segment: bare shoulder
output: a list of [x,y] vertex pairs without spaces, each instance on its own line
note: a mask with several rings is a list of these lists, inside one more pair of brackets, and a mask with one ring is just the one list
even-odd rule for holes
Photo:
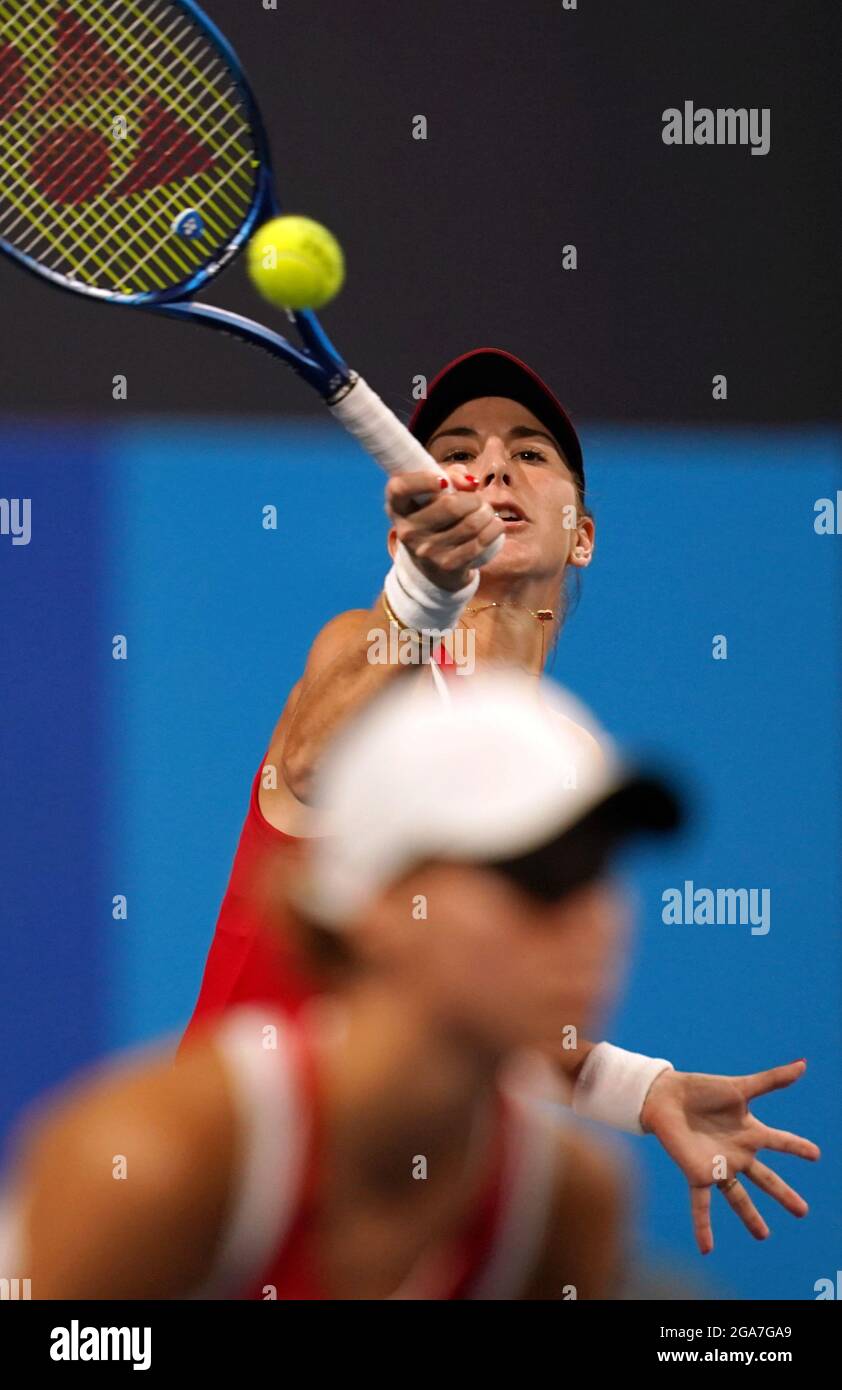
[[328,621],[321,629],[315,638],[309,652],[301,685],[306,686],[312,679],[320,674],[341,652],[348,642],[358,634],[362,625],[373,621],[373,609],[351,609],[344,611]]
[[130,1298],[178,1296],[198,1285],[209,1270],[233,1175],[236,1144],[236,1117],[224,1066],[210,1042],[192,1047],[177,1064],[167,1056],[108,1070],[33,1117],[19,1160],[16,1184],[35,1297]]
[[363,623],[372,621],[372,609],[349,609],[338,614],[327,622],[318,632],[311,645],[303,673],[290,692],[272,737],[272,746],[282,743],[284,731],[293,715],[299,698],[311,681],[320,675],[340,654],[344,648],[359,632]]
[[554,1192],[543,1251],[524,1297],[534,1299],[611,1299],[621,1267],[626,1237],[627,1182],[619,1155],[605,1144],[571,1125],[563,1127],[559,1134]]

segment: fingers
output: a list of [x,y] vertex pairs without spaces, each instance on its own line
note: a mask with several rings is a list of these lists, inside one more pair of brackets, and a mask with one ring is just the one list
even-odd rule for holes
[[[806,1215],[809,1209],[805,1200],[772,1170],[758,1160],[753,1158],[743,1171],[745,1177],[778,1202],[793,1215],[800,1218]],[[771,1231],[741,1181],[732,1179],[715,1185],[754,1239],[765,1240]],[[710,1216],[710,1188],[691,1187],[691,1209],[695,1236],[700,1252],[707,1255],[713,1248],[713,1237]],[[781,1131],[768,1131],[769,1135],[787,1142],[787,1146],[767,1142],[766,1147],[779,1147],[780,1151],[796,1153],[806,1157],[814,1155],[800,1152],[802,1145],[818,1154],[817,1146]]]
[[445,574],[453,574],[473,567],[485,550],[498,535],[502,533],[503,526],[496,517],[492,522],[462,544],[454,545],[450,539],[450,532],[444,533],[447,538],[438,544],[424,543],[412,547],[415,558],[428,561],[434,565]]
[[493,521],[502,532],[503,523],[488,504],[477,504],[475,499],[451,492],[412,515],[395,519],[395,526],[398,537],[406,543],[415,542],[414,549],[431,539],[437,544],[442,540],[449,544],[471,538],[490,526]]
[[490,505],[471,493],[448,491],[419,509],[405,515],[398,509],[407,504],[408,499],[400,494],[405,487],[418,487],[422,473],[391,480],[387,486],[387,509],[394,518],[396,536],[406,547],[416,561],[423,561],[444,573],[451,574],[465,570],[475,564],[494,540],[505,532],[504,524]]
[[701,1254],[705,1255],[710,1253],[714,1247],[712,1228],[710,1218],[710,1187],[690,1187],[691,1215],[695,1238]]
[[[443,494],[458,492],[475,494],[479,480],[462,464],[450,464],[445,472],[439,471],[438,466],[431,460],[430,471],[418,470],[397,474],[390,478],[386,487],[387,511],[397,515],[408,515],[417,508],[417,499],[426,495],[434,500]],[[446,481],[449,485],[446,490],[443,485]]]
[[805,1216],[809,1210],[807,1202],[772,1170],[757,1160],[753,1160],[744,1170],[744,1176],[777,1201],[793,1215],[800,1218]]
[[747,1191],[741,1182],[737,1181],[732,1184],[717,1185],[731,1208],[738,1216],[753,1237],[759,1240],[766,1239],[770,1233],[769,1228],[752,1201]]
[[466,465],[457,463],[447,465],[446,470],[451,485],[458,490],[466,491],[474,491],[478,485],[478,479],[474,474],[470,473]]
[[769,1092],[787,1087],[799,1079],[806,1071],[806,1062],[802,1059],[792,1063],[745,1076],[732,1078],[747,1101]]
[[[493,509],[476,491],[477,481],[462,465],[454,464],[450,468],[446,479],[420,470],[390,478],[386,487],[386,510],[394,524],[397,537],[430,578],[447,588],[453,577],[464,577],[472,569],[487,562],[492,543],[505,534],[505,526]],[[450,485],[445,490],[440,485],[444,480]],[[427,500],[419,504],[419,497]]]
[[437,499],[442,493],[443,475],[439,474],[431,464],[431,470],[418,470],[397,474],[389,478],[385,488],[386,509],[391,517],[408,515],[417,509],[417,498],[427,495]]
[[438,493],[419,509],[417,505],[417,492],[414,498],[398,497],[396,506],[391,499],[392,479],[386,489],[387,498],[386,511],[397,525],[402,519],[414,530],[443,531],[462,519],[472,515],[480,515],[487,519],[495,515],[492,507],[472,493],[450,491]]
[[812,1161],[817,1161],[821,1156],[820,1149],[813,1142],[784,1130],[773,1129],[762,1124],[759,1128],[762,1132],[759,1142],[754,1141],[756,1136],[752,1135],[752,1141],[757,1148],[763,1148],[789,1154]]

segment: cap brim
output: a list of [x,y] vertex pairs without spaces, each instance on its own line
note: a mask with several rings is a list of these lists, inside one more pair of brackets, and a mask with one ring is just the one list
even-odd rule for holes
[[423,444],[427,443],[445,419],[456,409],[467,401],[488,396],[501,396],[517,400],[535,415],[558,443],[583,492],[585,486],[582,450],[575,428],[567,413],[549,387],[528,365],[512,354],[498,348],[478,348],[460,356],[445,366],[429,385],[426,398],[419,402],[409,422],[409,429]]
[[488,865],[543,901],[557,901],[575,888],[600,876],[621,843],[640,834],[669,834],[678,829],[684,820],[681,804],[672,789],[658,778],[633,774],[582,815],[580,819],[537,847],[522,854],[490,861]]

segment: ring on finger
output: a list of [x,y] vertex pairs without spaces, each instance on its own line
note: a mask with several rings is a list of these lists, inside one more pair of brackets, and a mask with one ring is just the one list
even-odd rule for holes
[[730,1179],[721,1181],[716,1184],[717,1188],[726,1195],[731,1192],[734,1186],[739,1184],[739,1177],[735,1176]]

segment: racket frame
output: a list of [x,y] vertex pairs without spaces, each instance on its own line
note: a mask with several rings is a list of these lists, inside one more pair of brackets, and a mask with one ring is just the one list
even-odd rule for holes
[[225,63],[240,98],[248,120],[258,167],[252,202],[237,232],[212,261],[196,270],[188,279],[164,291],[146,291],[130,295],[78,283],[70,276],[48,269],[0,236],[0,249],[27,271],[67,291],[121,307],[138,308],[170,318],[188,320],[226,332],[286,362],[331,404],[342,397],[353,384],[356,377],[330,340],[312,310],[287,311],[305,346],[300,349],[283,335],[250,318],[228,310],[196,302],[194,297],[209,285],[237,256],[258,226],[280,214],[269,142],[260,110],[237,53],[223,33],[194,0],[168,0],[173,7],[182,11],[200,30]]
[[[285,362],[322,396],[338,420],[389,475],[415,470],[446,478],[446,472],[339,354],[312,310],[287,311],[304,344],[303,349],[251,318],[214,306],[197,303],[193,298],[229,265],[259,225],[280,213],[269,143],[260,110],[237,53],[223,33],[194,0],[168,0],[194,23],[224,62],[239,93],[249,121],[258,168],[252,202],[236,234],[209,263],[195,271],[188,279],[165,291],[125,295],[80,284],[71,277],[50,271],[0,237],[0,248],[26,270],[66,291],[123,307],[141,309],[163,317],[184,320],[227,332]],[[477,566],[486,563],[501,547],[504,539],[501,535],[476,559]],[[434,494],[424,493],[416,499],[421,506]]]

